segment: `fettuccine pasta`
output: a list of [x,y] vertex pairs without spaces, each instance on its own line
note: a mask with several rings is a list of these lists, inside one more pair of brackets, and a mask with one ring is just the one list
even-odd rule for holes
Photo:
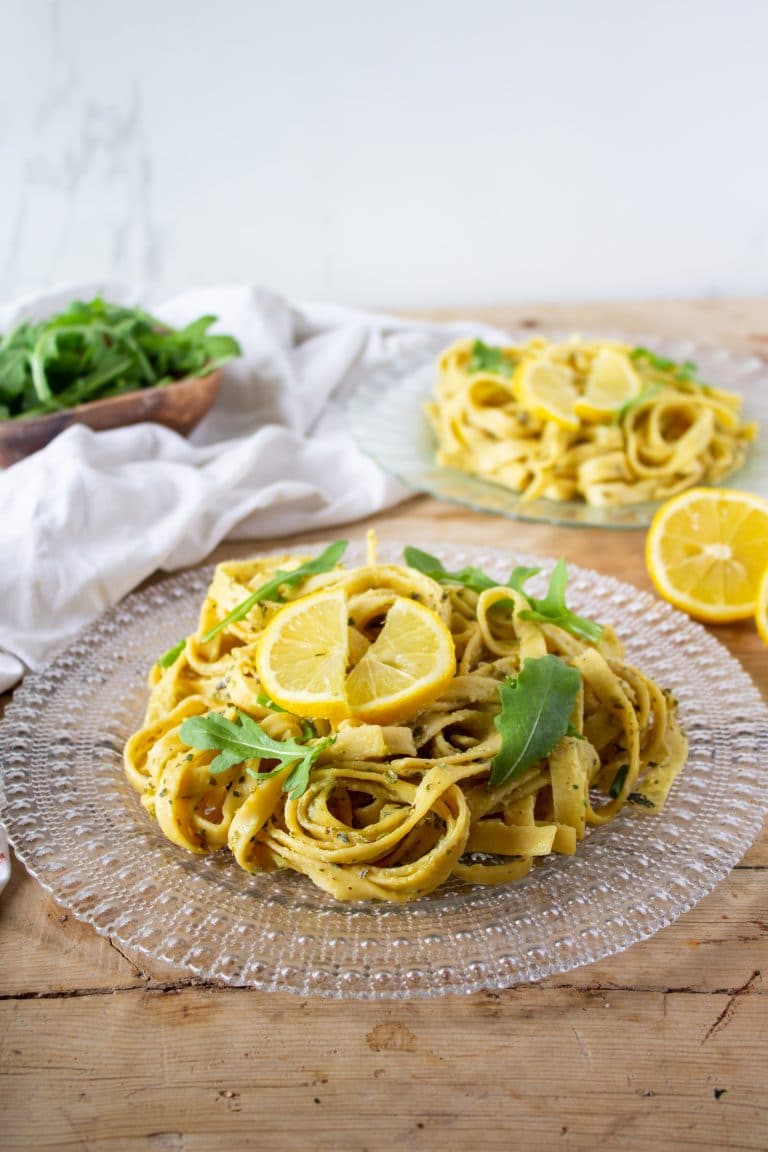
[[[475,590],[449,578],[439,580],[405,565],[370,563],[346,571],[340,564],[264,601],[204,642],[203,637],[277,572],[297,567],[300,557],[280,556],[219,564],[202,606],[198,628],[167,667],[153,666],[145,722],[126,744],[124,768],[144,807],[174,844],[195,854],[227,849],[247,872],[294,869],[339,900],[409,901],[428,893],[452,877],[472,884],[508,883],[525,875],[536,861],[552,853],[573,854],[589,827],[609,823],[627,806],[639,814],[659,811],[688,750],[671,695],[625,659],[620,641],[609,627],[592,643],[555,624],[524,618],[532,599],[507,584]],[[439,618],[450,633],[456,672],[437,697],[385,724],[364,723],[352,716],[333,722],[281,710],[263,696],[257,670],[260,640],[287,602],[339,588],[347,597],[349,664],[353,668],[372,647],[394,605],[412,599]],[[578,687],[570,713],[562,718],[564,734],[546,754],[494,787],[488,783],[502,744],[500,688],[545,657],[557,657],[554,667],[577,671]],[[181,736],[190,718],[233,718],[247,715],[274,741],[303,741],[306,748],[321,747],[302,792],[285,792],[292,765],[275,768],[275,760],[250,758],[213,771],[214,749],[190,746]]]
[[740,422],[741,397],[697,381],[694,364],[675,364],[643,349],[612,342],[582,342],[576,337],[560,345],[536,338],[523,345],[489,349],[480,341],[464,340],[448,348],[439,359],[434,400],[426,407],[436,437],[438,462],[512,489],[526,500],[583,501],[596,506],[618,506],[666,498],[694,484],[716,484],[743,464],[747,445],[757,435],[757,426]]

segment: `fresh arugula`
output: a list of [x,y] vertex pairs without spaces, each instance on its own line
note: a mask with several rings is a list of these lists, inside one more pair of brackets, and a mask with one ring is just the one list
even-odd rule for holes
[[661,385],[655,382],[651,382],[643,386],[638,394],[630,399],[623,405],[619,409],[613,418],[613,423],[622,423],[630,412],[640,405],[653,398],[659,394],[663,389]]
[[283,586],[293,587],[311,575],[327,572],[336,567],[348,545],[348,540],[342,539],[331,544],[316,557],[289,571],[278,570],[274,577],[257,589],[226,616],[203,635],[201,643],[207,643],[226,627],[244,618],[257,603],[265,600],[282,601],[280,590]]
[[479,339],[474,342],[471,350],[467,368],[470,374],[485,372],[501,375],[509,378],[514,374],[515,362],[507,357],[502,348],[488,345]]
[[326,737],[309,746],[293,739],[275,741],[248,714],[237,709],[238,723],[216,713],[188,718],[181,725],[180,738],[186,745],[205,750],[217,750],[218,754],[210,764],[209,771],[213,774],[224,772],[246,760],[265,759],[278,761],[277,767],[267,772],[258,772],[246,765],[246,772],[256,779],[261,780],[274,776],[290,764],[295,765],[283,784],[283,791],[295,800],[308,788],[311,768],[322,751],[335,741],[335,737]]
[[114,305],[97,297],[88,302],[76,301],[66,309],[39,323],[23,322],[0,339],[0,416],[5,419],[43,414],[94,400],[195,376],[206,375],[242,352],[234,337],[209,332],[217,317],[203,316],[181,329],[174,329],[141,310]]
[[501,735],[501,746],[491,765],[489,787],[494,788],[507,784],[549,753],[569,731],[570,719],[579,690],[581,678],[578,670],[566,664],[557,656],[547,654],[537,658],[527,658],[517,676],[507,678],[499,689],[501,709],[494,722]]
[[565,596],[567,584],[567,568],[565,560],[561,558],[555,565],[551,574],[547,594],[542,600],[528,596],[530,608],[519,611],[520,618],[537,622],[554,624],[574,635],[592,643],[598,642],[603,634],[602,626],[593,621],[575,614],[567,606]]
[[629,769],[629,764],[623,764],[617,769],[609,790],[609,796],[613,799],[617,799],[621,793],[627,777]]
[[160,667],[167,668],[171,667],[185,648],[186,644],[186,638],[174,645],[165,652],[156,662]]
[[477,567],[468,566],[456,572],[447,571],[439,558],[411,546],[404,548],[404,558],[407,565],[441,583],[452,583],[462,585],[478,593],[496,587],[510,587],[522,593],[524,582],[539,572],[540,568],[515,567],[506,582],[502,583],[488,576]]
[[[286,714],[287,710],[273,701],[263,693],[258,693],[256,697],[256,701],[260,706],[273,712]],[[302,719],[302,739],[306,740],[317,737],[317,732],[313,723],[307,719]]]
[[[509,587],[526,596],[531,607],[517,612],[521,618],[539,622],[555,624],[574,635],[591,642],[598,642],[603,632],[602,626],[588,619],[576,615],[566,606],[567,569],[565,561],[561,558],[555,566],[551,575],[547,595],[542,599],[536,599],[525,592],[524,585],[541,569],[521,566],[515,567],[506,582],[502,583],[488,576],[478,568],[469,566],[455,572],[449,572],[438,558],[410,545],[403,551],[406,564],[439,582],[458,584],[480,593],[490,588]],[[512,605],[513,601],[499,600],[495,606]]]
[[657,372],[673,375],[676,380],[697,382],[697,366],[693,361],[687,360],[680,362],[659,355],[646,348],[639,346],[631,350],[630,357],[633,361],[646,364]]

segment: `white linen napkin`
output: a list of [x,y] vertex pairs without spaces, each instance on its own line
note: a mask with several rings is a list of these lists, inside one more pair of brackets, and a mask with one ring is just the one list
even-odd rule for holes
[[[241,286],[190,292],[151,309],[174,326],[211,312],[220,318],[215,329],[238,337],[244,357],[226,366],[216,405],[188,439],[160,426],[149,423],[98,433],[76,424],[43,449],[0,474],[0,690],[7,690],[29,669],[41,669],[91,621],[157,569],[171,570],[198,563],[224,538],[262,539],[357,520],[404,499],[407,491],[361,452],[344,430],[342,404],[362,374],[405,343],[420,339],[425,325],[331,306],[294,305],[260,288]],[[73,298],[89,298],[100,286],[89,285],[0,311],[0,333],[22,318],[49,315]],[[136,293],[103,287],[105,297],[135,304]]]

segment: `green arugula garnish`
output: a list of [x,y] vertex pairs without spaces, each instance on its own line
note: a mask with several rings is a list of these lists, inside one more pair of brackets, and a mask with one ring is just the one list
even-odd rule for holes
[[653,382],[643,386],[638,394],[630,399],[618,410],[613,418],[613,423],[621,423],[632,410],[659,394],[664,389],[661,385]]
[[565,597],[567,582],[567,567],[564,559],[559,559],[551,573],[547,595],[541,600],[529,596],[530,609],[518,611],[520,618],[537,622],[554,624],[574,635],[592,643],[598,642],[603,634],[603,627],[594,621],[578,616],[567,607]]
[[[547,595],[542,599],[536,599],[525,592],[524,586],[530,578],[539,573],[540,569],[521,566],[515,567],[506,582],[502,583],[488,576],[478,568],[469,566],[455,572],[447,571],[439,559],[417,548],[409,546],[404,549],[404,558],[407,565],[441,583],[460,584],[478,593],[497,587],[509,587],[526,596],[531,608],[519,611],[520,618],[545,623],[555,624],[574,635],[591,642],[598,642],[603,632],[602,626],[588,619],[574,614],[566,605],[567,568],[564,560],[560,559],[555,566],[551,575]],[[512,605],[513,601],[501,600],[494,606]]]
[[634,347],[630,353],[630,358],[636,362],[645,363],[651,368],[661,373],[674,375],[675,380],[697,382],[697,365],[689,360],[678,362],[654,353],[645,347]]
[[256,779],[261,780],[274,776],[290,764],[294,764],[293,770],[283,783],[283,791],[295,800],[308,788],[311,767],[321,752],[335,741],[335,737],[325,737],[310,747],[294,739],[279,741],[272,739],[248,714],[237,709],[239,724],[216,713],[185,719],[181,726],[180,738],[186,745],[206,750],[219,750],[208,770],[213,774],[221,773],[249,759],[266,759],[279,761],[277,767],[268,772],[258,772],[246,765],[246,772]]
[[186,637],[167,650],[156,662],[160,666],[164,668],[169,668],[174,664],[178,657],[185,648],[186,644]]
[[334,569],[348,546],[348,541],[343,539],[331,544],[317,557],[302,564],[295,569],[288,571],[278,570],[273,578],[257,589],[226,616],[203,635],[202,643],[207,643],[226,627],[244,618],[257,603],[266,600],[280,601],[282,597],[279,590],[284,586],[294,587],[310,575],[323,573]]
[[613,780],[609,789],[609,795],[613,800],[618,798],[624,786],[629,769],[629,764],[623,764],[617,770]]
[[262,707],[275,712],[283,713],[287,710],[274,702],[264,693],[258,693],[256,697],[256,702]]
[[439,559],[415,547],[409,546],[404,549],[404,558],[407,565],[441,583],[452,583],[462,585],[478,593],[497,587],[510,587],[519,592],[523,592],[523,584],[531,577],[539,572],[539,568],[516,567],[506,582],[502,583],[488,576],[477,567],[468,566],[456,572],[447,571]]
[[491,765],[489,787],[494,788],[507,784],[549,753],[568,732],[572,712],[579,691],[581,679],[578,670],[564,663],[559,657],[548,654],[541,657],[526,659],[516,678],[507,678],[498,689],[502,707],[494,722],[501,735],[501,746]]
[[209,332],[217,317],[203,316],[180,330],[172,328],[140,309],[127,308],[96,298],[88,302],[76,301],[54,316],[35,324],[25,321],[0,339],[0,410],[4,418],[38,415],[95,400],[195,376],[205,375],[242,352],[234,337]]
[[[258,693],[256,697],[256,701],[260,706],[273,712],[286,714],[288,710],[273,701],[263,693]],[[307,719],[302,719],[302,739],[306,740],[317,737],[317,732],[313,723]]]
[[506,356],[502,348],[487,345],[481,340],[476,340],[472,347],[467,367],[469,373],[486,372],[504,376],[510,378],[514,373],[516,364]]

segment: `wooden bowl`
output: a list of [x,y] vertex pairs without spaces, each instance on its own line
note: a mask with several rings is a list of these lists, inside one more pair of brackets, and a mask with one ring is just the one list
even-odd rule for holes
[[202,377],[189,378],[162,385],[140,389],[39,416],[0,420],[0,466],[7,467],[43,447],[58,434],[74,423],[84,424],[95,430],[106,430],[147,421],[158,423],[185,435],[193,429],[212,406],[218,391],[221,375],[219,370]]

